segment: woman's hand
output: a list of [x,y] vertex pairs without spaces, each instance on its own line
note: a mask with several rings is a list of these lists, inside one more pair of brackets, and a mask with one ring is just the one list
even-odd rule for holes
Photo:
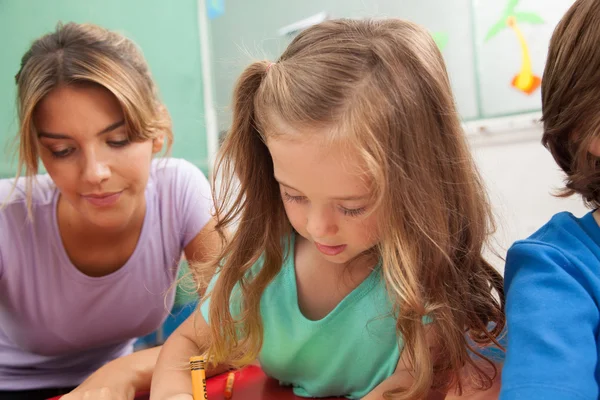
[[156,347],[150,349],[142,350],[114,360],[104,365],[88,377],[84,382],[71,392],[60,399],[62,400],[134,400],[136,392],[150,391],[150,387],[152,374],[160,351],[160,347]]
[[[117,385],[109,385],[101,387],[94,387],[84,388],[83,385],[61,398],[61,400],[133,400],[135,397],[135,391],[132,385],[128,385],[121,386]],[[184,400],[184,398],[180,399]]]

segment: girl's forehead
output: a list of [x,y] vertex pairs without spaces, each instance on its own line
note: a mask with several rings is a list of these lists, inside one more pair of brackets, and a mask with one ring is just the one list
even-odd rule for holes
[[346,148],[324,143],[322,140],[311,139],[301,140],[293,139],[283,136],[267,139],[267,145],[273,160],[274,173],[277,180],[288,187],[307,193],[314,192],[325,197],[338,198],[344,197],[363,196],[369,189],[369,181],[364,164],[357,151],[350,151]]

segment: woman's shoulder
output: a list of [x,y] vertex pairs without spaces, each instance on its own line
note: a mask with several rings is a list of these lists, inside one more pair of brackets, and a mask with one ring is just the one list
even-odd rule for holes
[[188,161],[174,158],[161,158],[153,160],[147,190],[147,198],[157,207],[151,207],[151,209],[161,214],[161,221],[170,220],[174,225],[176,230],[182,234],[182,242],[185,246],[199,233],[211,217],[212,201],[212,192],[209,182],[200,169]]
[[[47,239],[45,227],[52,223],[52,214],[48,211],[52,210],[57,189],[48,175],[39,175],[30,180],[31,187],[29,190],[27,178],[9,179],[0,179],[0,247],[11,249],[15,246],[24,246],[24,243],[29,243],[34,232],[42,233],[44,243]],[[31,196],[31,210],[33,219],[30,220],[27,205],[27,198],[30,190]],[[7,261],[1,257],[7,257],[7,253],[0,254],[0,277],[2,273],[2,263]],[[13,255],[27,253],[19,252],[12,252]]]
[[[27,202],[28,192],[30,190],[31,194],[31,203],[34,208],[39,205],[44,205],[52,202],[56,191],[56,187],[48,174],[36,175],[29,179],[24,177],[5,179],[0,179],[0,211],[9,207],[26,207]],[[28,185],[30,185],[30,189],[28,189]]]
[[176,206],[177,209],[182,212],[189,207],[196,207],[205,208],[210,206],[212,197],[210,185],[206,177],[199,168],[187,160],[174,158],[157,158],[152,163],[148,188],[153,189],[160,200],[170,207]]

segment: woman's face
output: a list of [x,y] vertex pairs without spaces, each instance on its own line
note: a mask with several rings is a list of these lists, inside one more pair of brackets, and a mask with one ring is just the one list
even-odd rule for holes
[[61,199],[88,222],[99,227],[116,228],[127,225],[139,209],[145,207],[145,190],[149,176],[152,156],[162,148],[164,137],[138,142],[129,141],[123,112],[117,98],[104,87],[97,85],[68,85],[58,87],[45,96],[36,107],[33,120],[38,136],[39,154],[44,166],[61,193]]

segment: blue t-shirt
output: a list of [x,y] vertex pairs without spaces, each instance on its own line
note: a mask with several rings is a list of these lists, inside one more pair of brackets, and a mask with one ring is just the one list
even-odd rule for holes
[[508,352],[503,370],[500,400],[527,399],[598,399],[600,375],[599,355],[600,249],[600,229],[591,212],[579,219],[567,212],[555,215],[548,223],[526,240],[518,241],[508,251],[505,274],[506,308],[508,327]]
[[[344,396],[350,398],[362,398],[393,373],[399,360],[401,343],[396,334],[396,321],[392,314],[392,304],[388,296],[380,268],[375,269],[360,285],[349,294],[326,317],[315,321],[307,319],[299,310],[294,259],[294,240],[292,236],[291,251],[287,251],[281,271],[268,286],[262,296],[260,309],[264,328],[264,341],[259,356],[259,361],[266,374],[278,380],[283,384],[293,386],[294,394],[304,397]],[[201,308],[204,318],[208,322],[209,301],[205,301]],[[209,286],[209,293],[215,283],[218,275],[214,276]],[[256,272],[262,265],[260,259],[252,270]],[[237,305],[232,303],[232,313],[236,314]]]

